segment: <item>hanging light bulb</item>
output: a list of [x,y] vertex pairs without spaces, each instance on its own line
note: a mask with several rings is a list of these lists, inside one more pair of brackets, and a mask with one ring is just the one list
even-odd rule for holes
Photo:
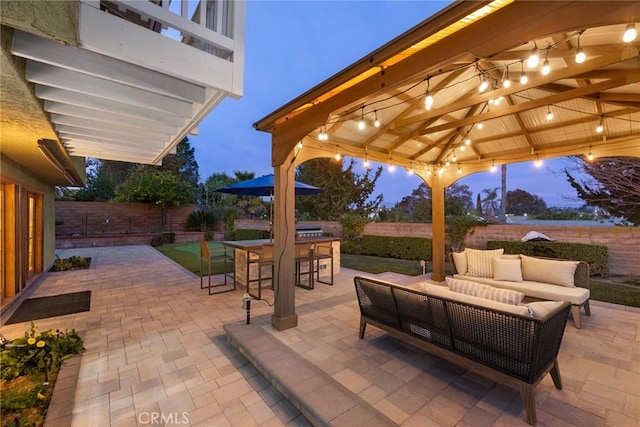
[[461,168],[462,167],[458,164],[457,174],[461,174],[462,173]]
[[[546,76],[547,75],[549,74],[551,70],[549,61],[547,56],[545,57],[545,61],[544,62],[541,70],[541,74]],[[547,55],[548,57],[548,51],[547,49]]]
[[628,43],[632,42],[637,36],[637,31],[634,23],[632,23],[627,25],[625,31],[623,35],[623,42]]
[[471,146],[471,141],[469,137],[465,138],[465,145],[469,146],[470,144]]
[[536,156],[536,161],[535,159],[534,165],[536,168],[540,168],[542,165],[542,161],[538,158],[540,157]]
[[340,161],[341,160],[341,156],[339,152],[336,152],[335,156],[334,156],[336,161]]
[[528,78],[524,71],[523,66],[523,61],[521,61],[521,71],[520,82],[521,84],[525,84],[528,82]]
[[477,124],[477,128],[479,129],[483,129],[483,122],[478,122]]
[[430,92],[430,81],[431,80],[427,79],[427,88],[425,100],[425,107],[428,112],[432,108],[434,101],[433,97]]
[[326,128],[323,126],[318,136],[318,139],[321,141],[326,141],[328,140],[328,136],[326,132]]
[[552,120],[554,116],[550,109],[550,106],[548,106],[547,113],[546,112],[546,117],[547,121],[551,121]]
[[364,130],[366,125],[365,126],[364,115],[364,107],[362,107],[361,118],[359,122],[358,123],[358,129],[360,130]]
[[367,157],[365,155],[365,158],[363,162],[363,165],[365,169],[369,169],[370,164]]
[[577,42],[577,47],[576,51],[575,62],[579,64],[584,63],[586,59],[586,55],[583,50],[580,46],[580,38],[584,30],[583,30],[579,32]]
[[593,161],[594,160],[594,156],[591,150],[592,150],[591,146],[588,154],[587,157],[588,162],[589,161]]
[[303,144],[301,140],[297,145],[298,150],[301,150],[303,148]]
[[450,161],[447,159],[445,163],[446,168],[447,167],[450,166]]
[[482,92],[486,91],[489,86],[489,84],[483,74],[481,77],[481,82],[479,87],[479,91]]
[[490,170],[491,172],[495,172],[496,171],[495,160],[491,162],[493,163],[492,164]]
[[509,76],[508,65],[506,68],[505,75],[503,79],[502,84],[503,88],[508,88],[511,86],[511,82],[509,78]]
[[537,46],[534,41],[534,47],[531,52],[530,55],[527,60],[527,65],[529,68],[533,68],[537,66],[539,62],[538,50]]
[[438,175],[442,175],[444,172],[444,168],[442,167],[441,166],[438,170]]
[[466,150],[466,146],[464,145],[463,145],[459,147],[461,149],[459,150],[464,152]]
[[431,170],[430,166],[427,166],[427,175],[430,176],[431,174]]
[[452,160],[453,162],[457,162],[457,157],[455,153],[455,151],[454,151],[452,156]]
[[604,129],[603,125],[603,121],[601,117],[598,124],[596,127],[596,132],[598,133],[602,133]]
[[377,110],[374,110],[375,119],[374,124],[375,127],[378,128],[379,128],[381,124],[377,116]]
[[407,171],[407,172],[409,175],[413,175],[414,174],[414,170],[413,168],[409,168]]
[[395,165],[391,163],[391,162],[390,160],[388,167],[389,172],[394,172],[395,170]]

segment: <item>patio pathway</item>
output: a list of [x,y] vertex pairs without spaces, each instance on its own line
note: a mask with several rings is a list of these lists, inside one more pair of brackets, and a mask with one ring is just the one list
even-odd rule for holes
[[[33,322],[40,328],[76,328],[84,339],[86,350],[79,359],[78,377],[73,400],[67,401],[70,414],[52,405],[47,426],[70,426],[199,425],[205,426],[310,425],[297,408],[272,386],[226,339],[222,325],[243,323],[245,314],[240,305],[244,290],[211,296],[199,288],[199,279],[146,245],[59,250],[60,257],[75,255],[92,257],[91,269],[47,274],[29,293],[34,297],[86,290],[92,290],[91,311]],[[279,333],[268,325],[272,308],[262,301],[252,303],[252,324],[246,328],[260,328],[354,396],[378,420],[404,425],[525,425],[518,391],[485,380],[404,344],[370,326],[364,340],[358,340],[358,311],[352,279],[359,272],[342,268],[334,287],[318,284],[313,292],[296,288],[299,327]],[[583,329],[578,330],[568,323],[559,361],[565,387],[562,391],[555,390],[548,377],[535,389],[539,425],[594,425],[637,426],[640,419],[640,311],[593,302],[592,317],[583,317]],[[10,339],[23,334],[29,323],[2,326],[1,332]],[[421,279],[388,273],[378,276],[384,279],[409,284]],[[7,311],[2,314],[3,323],[11,313]]]

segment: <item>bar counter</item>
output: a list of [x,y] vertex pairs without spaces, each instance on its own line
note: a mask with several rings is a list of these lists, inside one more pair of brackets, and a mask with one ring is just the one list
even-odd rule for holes
[[[248,274],[251,281],[257,280],[258,276],[258,268],[257,263],[249,263],[249,252],[259,252],[263,244],[273,244],[273,241],[269,239],[254,239],[256,240],[223,241],[223,245],[234,250],[235,265],[234,266],[236,283],[246,287]],[[340,273],[340,239],[331,237],[311,237],[309,238],[297,239],[296,242],[314,243],[331,241],[333,253],[333,270],[334,274]],[[329,266],[330,259],[320,260],[320,277],[325,277],[331,275],[331,269]],[[263,277],[271,277],[270,266],[268,272],[265,268],[262,273]],[[255,254],[251,258],[257,258]]]

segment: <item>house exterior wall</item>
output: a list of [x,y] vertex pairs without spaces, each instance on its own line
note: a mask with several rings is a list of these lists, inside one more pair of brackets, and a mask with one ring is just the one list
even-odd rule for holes
[[53,264],[55,257],[55,198],[54,187],[47,183],[39,179],[23,166],[16,163],[3,155],[0,159],[0,175],[3,183],[8,182],[18,185],[29,191],[43,195],[43,264],[43,272],[49,269]]

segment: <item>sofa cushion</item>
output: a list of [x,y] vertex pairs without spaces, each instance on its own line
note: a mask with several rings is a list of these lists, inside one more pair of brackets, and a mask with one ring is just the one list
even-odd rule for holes
[[496,280],[501,280],[519,282],[523,281],[520,258],[516,259],[493,258],[492,260],[493,278]]
[[449,289],[455,292],[462,293],[513,305],[519,305],[525,295],[522,292],[501,288],[494,287],[476,282],[469,281],[447,277],[446,282]]
[[464,275],[467,273],[468,267],[466,255],[465,251],[461,251],[463,252],[456,252],[452,253],[453,260],[455,265],[455,268],[458,274],[460,274]]
[[454,278],[465,280],[474,281],[496,287],[511,289],[522,292],[526,296],[544,300],[561,301],[569,301],[571,304],[580,305],[589,299],[590,294],[589,289],[578,287],[565,287],[546,283],[530,281],[525,280],[521,282],[499,281],[492,278],[481,278],[469,276],[454,275]]
[[466,248],[465,252],[467,260],[467,265],[468,269],[466,274],[470,276],[479,277],[493,277],[492,266],[492,258],[500,258],[504,252],[503,248],[492,250],[479,250]]
[[534,281],[569,287],[574,287],[574,276],[579,261],[566,261],[543,259],[521,255],[523,280]]
[[464,294],[453,291],[444,286],[434,285],[424,281],[421,285],[424,292],[428,295],[441,298],[446,298],[451,300],[458,301],[508,313],[532,317],[531,313],[526,306],[508,304],[471,295]]
[[524,305],[529,309],[530,313],[533,318],[542,318],[551,312],[557,309],[565,301],[535,301]]

